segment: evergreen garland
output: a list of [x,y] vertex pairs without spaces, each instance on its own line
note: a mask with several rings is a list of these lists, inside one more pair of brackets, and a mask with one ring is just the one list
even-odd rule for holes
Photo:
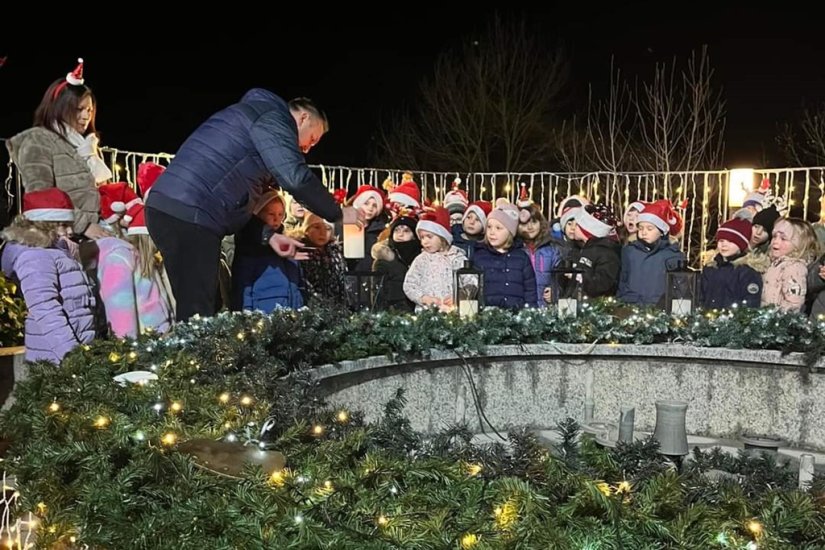
[[[531,431],[511,431],[508,444],[473,445],[468,427],[459,424],[427,438],[413,432],[403,415],[404,395],[399,391],[378,423],[368,425],[359,412],[327,408],[307,370],[314,365],[381,354],[421,357],[434,348],[480,353],[489,345],[553,342],[645,343],[670,341],[803,351],[806,345],[821,348],[821,329],[798,316],[768,310],[736,310],[676,320],[658,311],[620,311],[609,301],[589,305],[573,323],[541,310],[505,311],[485,308],[474,323],[428,311],[416,316],[362,313],[342,318],[339,311],[307,310],[270,315],[225,314],[180,325],[165,339],[146,334],[137,340],[99,341],[71,352],[59,367],[46,363],[31,364],[29,378],[18,386],[15,405],[0,417],[0,431],[14,442],[5,464],[21,490],[18,511],[35,511],[40,518],[38,533],[42,546],[71,540],[96,548],[465,548],[746,548],[755,541],[762,548],[812,548],[825,546],[825,485],[819,477],[809,491],[797,491],[787,467],[768,459],[696,452],[694,464],[680,473],[659,455],[653,439],[605,450],[582,436],[572,419],[559,424],[561,442],[553,449],[544,448]],[[287,458],[286,469],[274,473],[248,467],[239,481],[201,470],[191,456],[177,449],[180,442],[195,438],[232,439],[281,451]],[[153,371],[159,380],[144,385],[115,383],[112,376],[135,370]],[[710,468],[741,474],[740,481],[712,481],[703,474]]]

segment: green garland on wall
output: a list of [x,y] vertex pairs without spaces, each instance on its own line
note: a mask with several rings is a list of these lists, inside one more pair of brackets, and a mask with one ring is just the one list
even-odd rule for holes
[[[275,314],[223,314],[177,326],[171,336],[96,342],[70,353],[59,368],[45,363],[31,365],[29,379],[19,385],[16,404],[0,418],[0,430],[14,441],[5,466],[16,477],[21,496],[19,509],[35,511],[40,517],[39,534],[43,545],[72,540],[97,548],[680,548],[817,547],[825,545],[825,484],[820,480],[808,491],[795,490],[795,476],[766,458],[698,456],[694,467],[681,472],[672,471],[651,440],[604,451],[588,440],[578,445],[575,422],[562,423],[562,443],[550,453],[528,432],[510,434],[510,446],[471,446],[467,427],[455,426],[427,439],[413,432],[403,414],[403,394],[389,403],[381,421],[367,425],[359,412],[327,409],[306,372],[312,365],[384,354],[419,357],[436,348],[480,353],[489,345],[548,342],[648,343],[677,341],[706,346],[722,344],[796,351],[822,350],[821,328],[800,317],[769,310],[739,310],[678,320],[654,311],[619,309],[610,301],[591,304],[575,321],[535,309],[513,313],[487,308],[471,323],[429,311],[416,316],[358,314],[343,318],[340,312],[318,309]],[[202,470],[181,446],[196,438],[236,440],[278,450],[286,456],[286,470],[266,471],[249,467],[239,481]],[[724,469],[743,474],[759,483],[712,482],[701,475],[704,469]],[[130,371],[150,371],[159,377],[154,383],[119,385],[111,378]],[[258,442],[263,423],[274,424],[266,442]]]

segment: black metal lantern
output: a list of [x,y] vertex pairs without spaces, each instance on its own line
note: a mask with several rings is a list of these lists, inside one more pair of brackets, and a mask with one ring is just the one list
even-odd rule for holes
[[482,270],[475,268],[469,260],[465,260],[463,267],[454,271],[453,298],[454,306],[460,317],[467,319],[474,317],[484,307],[484,274]]
[[584,296],[582,285],[582,275],[583,271],[574,265],[566,264],[558,267],[551,272],[555,283],[552,288],[551,297],[551,304],[558,315],[562,317],[568,316],[577,317],[579,310],[581,307]]
[[384,273],[369,271],[357,271],[347,272],[345,276],[345,282],[348,304],[351,310],[357,311],[364,310],[376,311],[376,305],[383,286],[384,277]]
[[666,310],[669,314],[679,316],[691,315],[697,306],[698,294],[698,288],[700,272],[688,267],[684,261],[680,261],[669,267],[666,273],[665,306]]

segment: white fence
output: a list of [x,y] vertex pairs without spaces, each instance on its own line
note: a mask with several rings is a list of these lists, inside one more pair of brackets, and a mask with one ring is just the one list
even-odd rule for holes
[[[556,173],[552,172],[522,173],[444,173],[413,171],[414,178],[421,188],[423,199],[441,200],[455,178],[460,177],[471,199],[494,200],[502,196],[514,201],[517,197],[522,183],[526,185],[531,197],[549,217],[553,218],[559,203],[567,196],[576,194],[611,205],[619,217],[628,204],[636,200],[649,201],[666,197],[676,204],[687,198],[687,206],[684,212],[685,228],[681,244],[689,262],[696,265],[705,249],[712,243],[717,226],[729,218],[735,209],[729,206],[730,172],[720,171],[667,172],[654,173],[626,172]],[[773,193],[784,198],[792,208],[791,213],[811,221],[819,221],[825,192],[825,167],[801,167],[803,168],[758,169],[754,171],[755,185],[767,176]],[[405,170],[317,165],[313,167],[330,190],[345,188],[351,195],[358,185],[369,184],[380,187],[388,177],[398,184]],[[140,162],[151,161],[166,164],[174,157],[170,154],[133,152],[104,148],[104,156],[118,180],[133,183]],[[13,166],[9,163],[5,190],[12,198],[20,196],[20,183],[14,172]]]

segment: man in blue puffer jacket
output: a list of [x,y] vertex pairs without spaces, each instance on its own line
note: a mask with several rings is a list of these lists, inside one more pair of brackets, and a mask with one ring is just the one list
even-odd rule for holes
[[[148,231],[163,256],[166,269],[177,305],[177,320],[185,321],[195,314],[210,316],[215,314],[221,239],[241,229],[251,217],[251,207],[269,185],[275,183],[287,191],[310,210],[332,223],[345,216],[347,222],[363,223],[363,213],[351,208],[341,209],[316,175],[309,169],[303,157],[321,138],[328,129],[327,117],[307,98],[298,98],[287,102],[267,90],[251,89],[240,101],[214,114],[190,135],[145,198]],[[261,237],[262,244],[268,244],[282,257],[294,257],[302,243],[271,231],[265,231]]]

